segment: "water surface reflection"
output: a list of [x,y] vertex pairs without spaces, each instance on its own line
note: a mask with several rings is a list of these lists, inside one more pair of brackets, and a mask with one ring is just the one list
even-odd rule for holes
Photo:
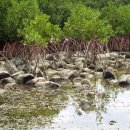
[[125,88],[121,88],[111,87],[109,86],[106,90],[106,94],[101,96],[96,96],[93,94],[89,93],[85,94],[85,92],[75,93],[69,93],[69,98],[67,106],[62,110],[60,112],[57,116],[54,117],[51,125],[39,127],[38,128],[34,127],[33,126],[32,130],[44,130],[42,129],[49,130],[129,130],[130,128],[130,90],[129,90]]

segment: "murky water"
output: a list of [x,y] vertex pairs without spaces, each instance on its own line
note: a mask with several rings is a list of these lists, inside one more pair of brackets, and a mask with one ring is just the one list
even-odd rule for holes
[[[108,88],[106,93],[107,93],[104,97],[98,96],[94,96],[90,97],[93,99],[89,100],[88,101],[89,96],[84,94],[86,93],[84,91],[83,95],[78,93],[77,95],[73,95],[72,93],[69,93],[68,103],[65,108],[60,111],[58,115],[54,116],[52,120],[52,123],[49,125],[38,127],[34,127],[30,130],[129,130],[130,128],[130,90],[125,88]],[[82,100],[87,100],[86,105],[90,108],[85,110],[84,110],[81,105],[81,108],[79,107]]]

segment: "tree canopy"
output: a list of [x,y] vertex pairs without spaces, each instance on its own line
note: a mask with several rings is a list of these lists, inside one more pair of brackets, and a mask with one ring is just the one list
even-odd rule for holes
[[40,44],[45,45],[51,40],[58,42],[61,38],[66,37],[82,40],[90,40],[94,38],[103,42],[108,41],[111,36],[125,35],[130,36],[130,1],[128,0],[63,0],[25,0],[27,1],[19,0],[0,0],[0,41],[7,41],[18,40],[25,44]]

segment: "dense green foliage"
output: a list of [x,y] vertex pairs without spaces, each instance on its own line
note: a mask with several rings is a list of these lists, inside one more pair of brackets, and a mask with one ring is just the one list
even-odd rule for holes
[[26,44],[31,44],[29,43],[36,44],[34,43],[39,44],[43,44],[43,45],[47,44],[50,39],[54,41],[58,41],[62,35],[61,29],[60,29],[58,25],[54,25],[49,22],[49,16],[45,14],[43,14],[35,16],[35,18],[30,20],[31,19],[24,19],[24,28],[19,30],[19,33],[23,36],[24,40],[25,45]]
[[40,10],[44,13],[45,13],[50,16],[51,16],[50,19],[50,21],[54,24],[58,24],[62,29],[64,25],[64,24],[67,20],[68,16],[69,18],[70,12],[70,8],[72,7],[72,3],[71,0],[39,0],[39,4]]
[[37,1],[38,0],[32,0],[20,1],[20,2],[15,0],[11,0],[11,5],[8,9],[7,11],[6,26],[7,35],[9,39],[16,39],[17,37],[17,31],[18,29],[22,29],[23,27],[23,19],[27,18],[30,19],[35,17],[35,14],[36,16],[39,12],[40,14],[39,7]]
[[6,36],[7,36],[6,32],[6,28],[7,24],[6,23],[7,14],[8,10],[7,12],[8,8],[12,5],[11,4],[10,0],[0,0],[0,39],[2,40],[6,40]]
[[65,36],[75,38],[73,39],[77,39],[90,40],[95,38],[104,42],[106,42],[111,35],[113,34],[112,27],[113,26],[109,25],[107,21],[102,19],[100,19],[101,12],[98,10],[94,10],[90,8],[87,7],[87,8],[83,5],[82,4],[78,4],[77,6],[72,9],[72,11],[71,15],[68,19],[68,23],[67,21],[64,28],[65,34]]
[[103,8],[102,11],[102,17],[108,20],[110,24],[111,24],[116,35],[130,35],[130,4],[125,6],[121,5],[118,7],[113,3],[108,6]]
[[67,37],[76,39],[81,40],[90,40],[94,38],[99,40],[105,42],[112,36],[125,35],[130,36],[130,0],[63,0],[25,0],[27,1],[21,0],[0,0],[0,41],[15,40],[19,40],[26,44],[39,44],[46,45],[50,40],[57,41],[63,37]]

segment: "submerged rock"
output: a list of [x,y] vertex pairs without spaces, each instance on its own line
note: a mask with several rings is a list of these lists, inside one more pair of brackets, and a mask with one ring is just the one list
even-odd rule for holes
[[34,85],[38,88],[47,89],[57,89],[62,86],[60,86],[60,85],[54,82],[51,81],[41,82],[42,81],[38,82]]
[[82,110],[88,112],[86,111],[90,111],[90,107],[91,109],[89,102],[84,100],[82,101],[81,101],[80,105],[79,105]]

